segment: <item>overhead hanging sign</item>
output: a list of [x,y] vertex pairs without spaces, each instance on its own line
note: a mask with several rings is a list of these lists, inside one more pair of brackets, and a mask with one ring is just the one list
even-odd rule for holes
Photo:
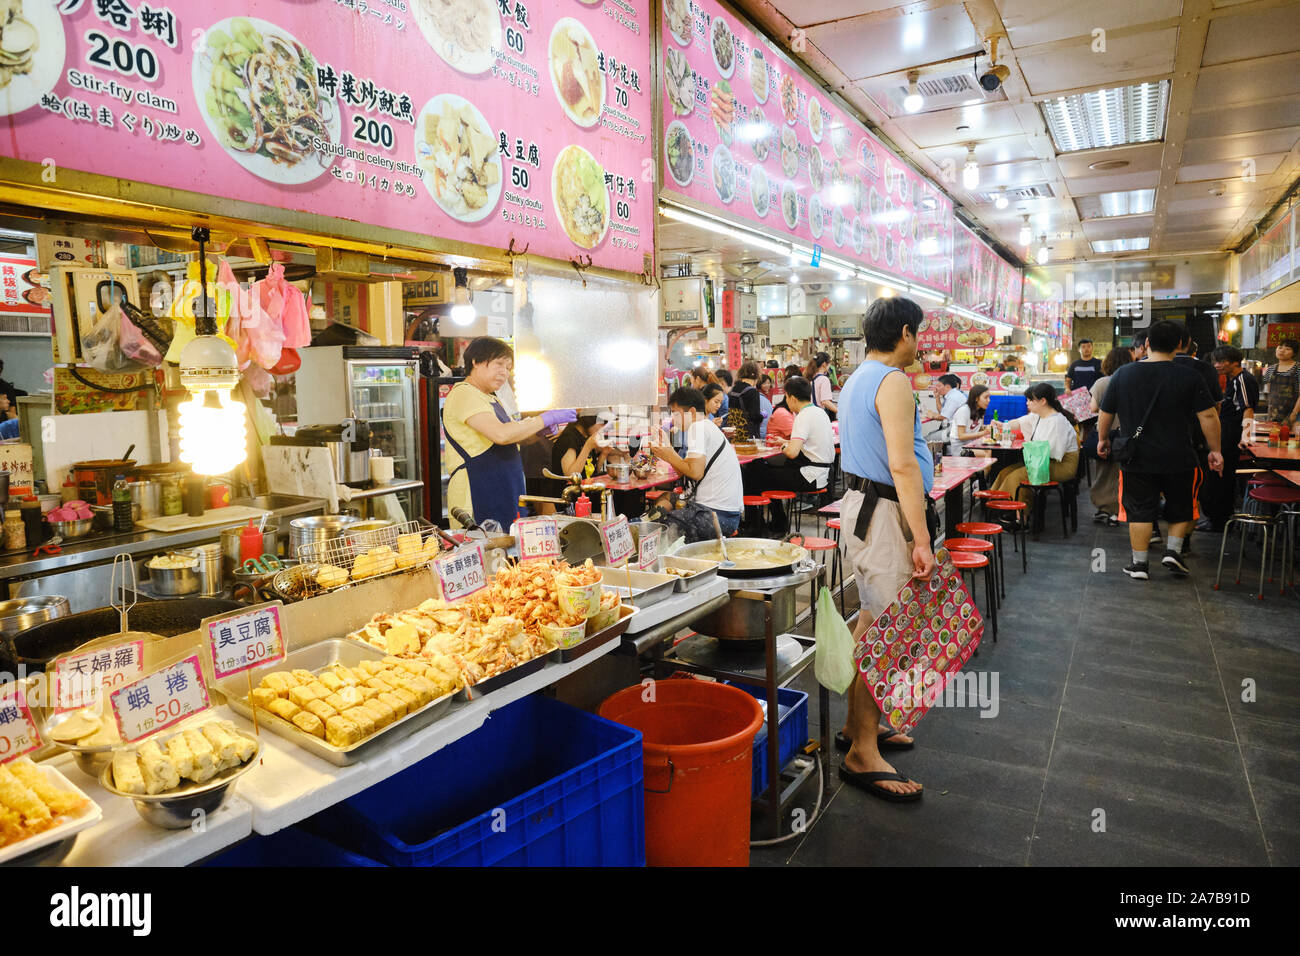
[[1003,259],[970,230],[960,223],[955,221],[953,239],[953,275],[952,298],[954,303],[978,314],[1008,325],[1022,325],[1021,306],[1023,291],[1023,277],[1021,271]]
[[854,119],[830,102],[824,90],[803,75],[778,49],[713,0],[664,0],[661,30],[664,61],[662,188],[761,227],[764,231],[793,238],[824,252],[945,293],[951,289],[952,203],[937,187],[908,167]]
[[171,0],[166,4],[134,0],[21,0],[21,11],[33,30],[14,37],[27,48],[11,51],[6,29],[6,56],[27,57],[28,70],[6,69],[0,114],[9,117],[4,153],[54,170],[71,169],[499,248],[510,245],[560,259],[589,254],[597,266],[640,273],[651,243],[655,196],[641,172],[652,120],[649,0],[543,3],[533,0],[342,0],[308,3],[273,0]]

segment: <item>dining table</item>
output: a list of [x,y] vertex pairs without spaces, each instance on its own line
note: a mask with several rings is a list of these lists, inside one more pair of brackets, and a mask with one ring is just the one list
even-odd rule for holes
[[942,467],[936,476],[929,497],[935,501],[944,500],[945,538],[961,536],[955,526],[963,520],[964,504],[964,484],[993,467],[997,459],[981,457],[959,457],[945,456],[941,459]]
[[1253,442],[1245,444],[1244,448],[1253,458],[1256,465],[1276,470],[1277,467],[1300,466],[1300,449],[1295,449],[1271,446],[1266,442]]

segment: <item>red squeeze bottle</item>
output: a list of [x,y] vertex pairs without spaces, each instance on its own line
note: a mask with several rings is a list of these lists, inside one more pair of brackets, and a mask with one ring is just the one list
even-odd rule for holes
[[583,495],[575,501],[574,510],[575,517],[586,517],[591,515],[591,500],[585,495]]
[[248,525],[241,530],[239,550],[241,567],[246,561],[258,559],[263,554],[263,535],[254,525],[251,518]]

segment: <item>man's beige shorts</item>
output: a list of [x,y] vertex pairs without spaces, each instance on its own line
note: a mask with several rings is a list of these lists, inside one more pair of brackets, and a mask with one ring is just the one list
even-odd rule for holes
[[848,490],[842,500],[841,511],[842,540],[846,548],[846,559],[854,574],[864,619],[858,626],[863,628],[881,614],[895,599],[912,574],[911,535],[898,502],[879,499],[864,541],[855,537],[852,532],[864,499],[862,492]]

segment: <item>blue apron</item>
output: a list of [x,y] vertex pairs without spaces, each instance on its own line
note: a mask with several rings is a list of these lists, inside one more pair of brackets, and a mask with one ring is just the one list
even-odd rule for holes
[[[525,479],[520,450],[517,444],[500,445],[493,442],[483,453],[470,457],[445,427],[444,419],[443,430],[447,440],[462,459],[462,463],[449,474],[449,481],[462,469],[466,469],[474,520],[479,524],[488,519],[495,519],[503,530],[507,532],[519,513],[519,497],[526,492]],[[499,401],[494,400],[491,405],[499,422],[508,423],[512,421]]]

